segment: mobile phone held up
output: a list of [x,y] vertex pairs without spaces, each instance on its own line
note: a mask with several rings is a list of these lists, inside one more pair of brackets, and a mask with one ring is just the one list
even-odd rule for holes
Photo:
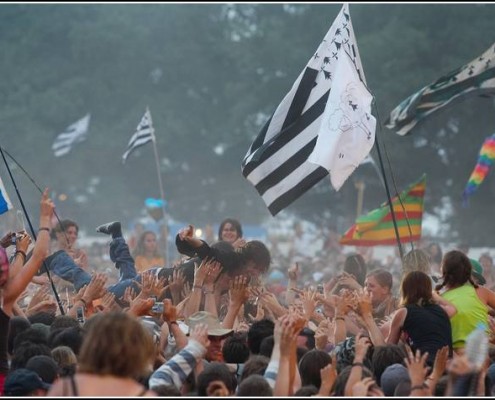
[[85,320],[84,312],[84,308],[82,307],[78,307],[76,311],[76,317],[77,321],[81,324],[84,324]]

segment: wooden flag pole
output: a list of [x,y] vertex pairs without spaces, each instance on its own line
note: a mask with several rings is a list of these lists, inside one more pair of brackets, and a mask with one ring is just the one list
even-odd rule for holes
[[[169,233],[168,230],[168,221],[165,206],[165,198],[162,180],[161,177],[160,167],[157,148],[156,143],[156,139],[154,133],[154,128],[152,138],[154,152],[155,160],[157,171],[159,186],[162,203],[163,217],[163,222],[167,229],[167,237]],[[166,245],[165,258],[165,262],[167,266],[169,262],[169,255],[168,236],[165,240]]]
[[394,228],[398,246],[401,259],[401,261],[404,257],[403,249],[401,243],[397,225],[395,214],[393,207],[392,201],[388,184],[386,177],[385,172],[383,161],[379,144],[378,137],[376,137],[375,144],[376,142],[378,157],[379,155],[379,161],[383,178],[384,185],[385,187],[389,205],[391,212]]

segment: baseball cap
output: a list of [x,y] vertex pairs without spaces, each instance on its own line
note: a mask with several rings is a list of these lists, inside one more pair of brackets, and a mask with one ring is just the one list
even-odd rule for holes
[[410,381],[409,373],[406,367],[401,364],[397,363],[389,366],[385,369],[381,376],[380,385],[383,391],[385,396],[393,396],[396,388],[400,383],[406,381]]
[[26,396],[31,394],[35,390],[40,389],[49,390],[51,386],[43,381],[42,380],[37,373],[24,368],[20,368],[13,371],[6,377],[4,388],[4,396]]
[[468,260],[470,260],[472,267],[472,276],[474,276],[477,280],[480,285],[482,285],[486,284],[486,280],[483,276],[483,268],[479,262],[476,260],[471,258]]
[[190,330],[194,328],[198,324],[203,324],[207,325],[208,329],[208,336],[225,336],[233,332],[233,329],[227,329],[222,327],[218,317],[217,317],[211,313],[204,311],[199,311],[190,316],[187,322],[189,326]]

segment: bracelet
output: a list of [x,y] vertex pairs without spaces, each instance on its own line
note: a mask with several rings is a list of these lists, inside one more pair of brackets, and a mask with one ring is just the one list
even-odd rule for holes
[[83,303],[85,308],[87,308],[87,302],[82,298],[78,300]]
[[214,294],[214,290],[204,290],[204,294]]
[[195,285],[194,284],[193,289],[202,289],[202,286],[200,285]]
[[171,325],[173,324],[178,325],[177,321],[168,321],[168,324]]
[[25,261],[27,257],[26,253],[24,251],[20,250],[16,250],[15,253],[15,255],[20,254],[23,256],[24,260]]
[[40,231],[46,230],[44,231],[50,232],[50,228],[46,227],[41,227],[38,229],[38,233]]
[[336,322],[338,320],[346,321],[345,320],[345,318],[343,317],[335,317]]
[[425,385],[423,383],[422,385],[418,385],[411,387],[410,391],[413,392],[411,391],[417,390],[421,390],[425,389]]
[[360,362],[356,362],[358,363],[354,363],[350,366],[355,367],[364,367],[364,364]]

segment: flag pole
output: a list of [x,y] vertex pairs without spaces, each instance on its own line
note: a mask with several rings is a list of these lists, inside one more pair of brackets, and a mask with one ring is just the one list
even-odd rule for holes
[[[36,241],[36,234],[28,214],[21,196],[11,171],[4,154],[2,147],[0,145],[0,152],[10,177],[23,210],[30,228],[33,239]],[[45,260],[43,260],[43,266],[46,272],[50,282],[55,297],[60,310],[61,315],[66,315],[64,310],[59,296],[50,274],[49,270],[46,264]]]
[[[154,152],[155,160],[157,171],[159,186],[162,203],[163,217],[163,221],[166,226],[167,230],[167,235],[168,236],[168,224],[165,206],[165,198],[162,180],[161,176],[159,160],[157,148],[156,143],[156,138],[154,132],[154,128],[152,138]],[[168,237],[167,237],[165,239],[166,246],[165,257],[165,262],[168,266],[169,258]]]
[[[388,184],[386,177],[385,172],[383,161],[379,144],[378,137],[377,135],[375,142],[377,147],[377,151],[383,179],[383,182],[385,187],[389,205],[392,217],[395,233],[400,255],[402,261],[404,257],[403,249],[400,240],[395,214],[393,207],[392,201]],[[400,193],[399,196],[400,199]]]

